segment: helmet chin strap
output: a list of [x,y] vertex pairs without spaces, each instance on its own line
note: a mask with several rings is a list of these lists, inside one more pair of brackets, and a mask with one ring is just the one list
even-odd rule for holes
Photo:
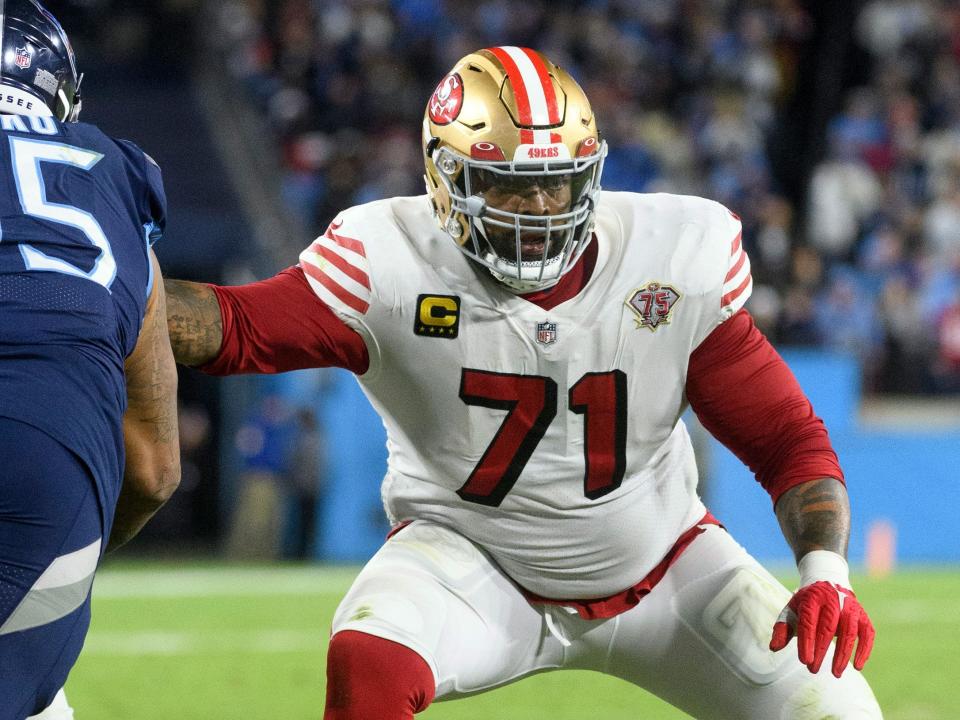
[[80,73],[77,82],[74,92],[73,102],[69,106],[71,108],[67,118],[65,118],[65,122],[77,122],[82,108],[82,104],[81,87],[83,83],[84,73]]
[[[521,278],[516,278],[502,273],[494,267],[508,267],[512,270],[516,270],[516,264],[505,261],[498,257],[488,256],[488,268],[495,279],[515,293],[522,294],[546,289],[557,283],[560,279],[560,270],[563,258],[558,256],[541,265],[539,262],[531,264],[535,266],[521,264]],[[524,278],[525,271],[529,271],[533,278]],[[544,271],[541,279],[541,269]]]
[[537,260],[517,263],[505,259],[494,251],[479,213],[470,217],[470,229],[488,247],[484,253],[478,243],[476,258],[481,259],[494,278],[514,293],[521,294],[547,289],[559,281],[563,265],[564,255],[560,254],[544,262]]

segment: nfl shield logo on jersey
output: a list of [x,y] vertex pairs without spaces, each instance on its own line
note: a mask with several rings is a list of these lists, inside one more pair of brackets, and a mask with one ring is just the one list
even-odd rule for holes
[[674,305],[681,297],[680,293],[672,286],[656,282],[649,282],[644,286],[637,289],[629,296],[626,303],[636,315],[637,327],[646,327],[653,332],[661,325],[669,324]]
[[19,48],[18,46],[15,50],[15,64],[22,69],[26,69],[30,67],[32,63],[32,54],[28,47]]
[[536,328],[536,341],[543,345],[549,345],[555,343],[557,339],[557,325],[555,322],[545,321],[537,323]]

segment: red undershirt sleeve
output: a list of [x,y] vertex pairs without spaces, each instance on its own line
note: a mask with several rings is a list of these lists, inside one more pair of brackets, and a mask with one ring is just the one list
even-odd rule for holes
[[233,287],[210,285],[217,297],[222,314],[223,342],[218,357],[198,369],[210,375],[225,375],[245,373],[276,373],[299,369],[323,367],[341,367],[360,375],[369,367],[369,356],[362,337],[337,317],[311,290],[300,267],[293,266],[264,281]]
[[746,310],[741,310],[716,328],[690,356],[686,391],[689,403],[706,429],[748,466],[775,503],[784,492],[800,483],[825,477],[832,477],[843,482],[843,475],[822,420],[817,416],[789,368],[772,346],[756,327]]

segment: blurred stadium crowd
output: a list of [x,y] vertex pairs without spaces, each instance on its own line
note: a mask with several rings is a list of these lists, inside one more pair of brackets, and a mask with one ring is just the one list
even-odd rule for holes
[[[960,6],[953,0],[872,0],[850,4],[855,11],[842,29],[825,27],[831,19],[800,0],[588,0],[567,2],[484,0],[229,0],[218,7],[216,36],[226,64],[274,131],[283,169],[283,198],[311,233],[322,229],[339,209],[382,197],[423,193],[419,133],[424,105],[435,84],[458,58],[478,47],[501,43],[537,47],[571,72],[586,89],[610,148],[603,188],[698,194],[721,201],[742,217],[756,285],[749,308],[768,335],[778,344],[852,351],[862,360],[867,393],[936,393],[960,392]],[[839,3],[837,17],[852,14]],[[830,46],[838,30],[847,36]]]

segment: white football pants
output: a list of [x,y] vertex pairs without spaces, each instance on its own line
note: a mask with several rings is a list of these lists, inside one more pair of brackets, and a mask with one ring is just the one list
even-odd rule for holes
[[796,640],[777,654],[767,649],[775,618],[792,595],[720,527],[710,525],[672,565],[661,582],[631,610],[606,620],[585,620],[565,607],[531,605],[491,559],[463,536],[438,524],[418,520],[391,538],[366,565],[339,606],[333,622],[333,632],[350,629],[393,640],[414,650],[426,660],[435,675],[438,701],[478,693],[519,679],[533,672],[554,669],[588,669],[616,676],[643,688],[699,719],[809,720],[827,717],[848,720],[874,720],[883,717],[871,690],[862,675],[849,666],[840,680],[830,674],[830,654],[816,676],[797,660]]
[[50,705],[43,711],[37,715],[31,716],[26,720],[74,720],[74,712],[68,703],[63,688],[56,695]]

